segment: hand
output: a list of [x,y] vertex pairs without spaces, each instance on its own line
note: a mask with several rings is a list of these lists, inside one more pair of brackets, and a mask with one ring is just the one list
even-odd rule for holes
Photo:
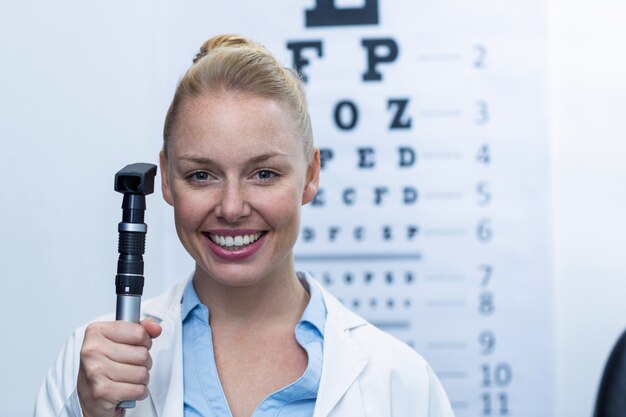
[[80,355],[80,365],[78,374],[77,391],[84,417],[111,417],[123,415],[123,410],[115,408],[121,401],[145,399],[148,395],[149,370],[153,364],[149,351],[152,345],[152,339],[161,335],[161,325],[147,319],[138,324],[121,321],[92,323],[87,327]]

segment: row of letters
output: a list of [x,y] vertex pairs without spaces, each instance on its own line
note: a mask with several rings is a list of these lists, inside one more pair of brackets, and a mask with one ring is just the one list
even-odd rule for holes
[[301,238],[303,243],[311,243],[320,240],[328,242],[335,242],[341,240],[348,240],[356,242],[362,242],[368,240],[369,237],[373,237],[378,241],[384,241],[388,242],[396,240],[408,241],[412,241],[418,236],[420,229],[416,224],[409,224],[404,226],[396,227],[389,225],[382,225],[378,227],[357,226],[349,227],[336,225],[325,228],[320,227],[304,226],[301,230]]
[[[377,152],[376,148],[369,146],[360,146],[355,148],[355,167],[361,170],[369,170],[374,169],[380,164],[376,157]],[[397,156],[394,160],[394,165],[402,169],[407,169],[415,166],[417,162],[418,156],[417,150],[413,147],[409,146],[397,146],[396,151]],[[330,165],[336,158],[335,150],[331,148],[320,148],[320,164],[322,169],[328,169]]]

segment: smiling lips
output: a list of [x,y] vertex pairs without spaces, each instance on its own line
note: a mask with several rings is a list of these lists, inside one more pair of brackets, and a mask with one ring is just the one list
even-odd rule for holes
[[207,232],[203,233],[206,238],[207,244],[213,253],[219,257],[228,260],[238,260],[246,258],[256,253],[261,246],[267,232],[259,232],[244,230],[230,230],[224,231]]

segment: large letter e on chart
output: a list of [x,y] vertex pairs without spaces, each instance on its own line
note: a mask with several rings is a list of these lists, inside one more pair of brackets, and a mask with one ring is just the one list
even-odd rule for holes
[[378,0],[365,0],[364,6],[359,8],[338,8],[335,4],[335,0],[316,0],[316,4],[314,9],[306,11],[306,27],[329,26],[364,25],[379,23],[378,14]]

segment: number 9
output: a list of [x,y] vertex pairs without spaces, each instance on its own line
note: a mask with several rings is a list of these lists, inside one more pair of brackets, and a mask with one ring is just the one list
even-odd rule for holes
[[494,351],[496,342],[495,336],[493,332],[489,331],[482,331],[479,335],[478,339],[481,349],[481,354],[486,355],[490,354]]

